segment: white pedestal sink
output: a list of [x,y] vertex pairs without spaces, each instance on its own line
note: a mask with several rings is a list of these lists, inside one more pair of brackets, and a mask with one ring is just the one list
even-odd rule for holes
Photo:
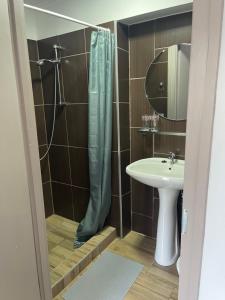
[[177,201],[179,193],[183,188],[184,174],[184,160],[177,160],[172,166],[169,159],[161,158],[150,158],[137,161],[127,166],[126,171],[131,177],[142,183],[158,188],[160,201],[156,244],[155,259],[157,263],[163,266],[169,266],[175,263],[179,255],[179,251],[177,241]]

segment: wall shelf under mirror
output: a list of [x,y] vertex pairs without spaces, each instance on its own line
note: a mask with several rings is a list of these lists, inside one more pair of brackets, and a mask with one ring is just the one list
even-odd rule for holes
[[186,132],[178,132],[162,131],[155,131],[154,129],[150,128],[141,128],[137,130],[139,131],[138,132],[142,134],[142,135],[153,134],[163,135],[172,136],[184,136],[184,137],[186,136]]

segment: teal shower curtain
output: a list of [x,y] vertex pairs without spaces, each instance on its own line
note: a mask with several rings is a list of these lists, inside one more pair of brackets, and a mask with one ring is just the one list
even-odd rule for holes
[[75,246],[79,246],[103,228],[107,216],[109,212],[111,201],[111,155],[112,133],[112,111],[114,56],[114,52],[115,44],[114,35],[107,31],[100,31],[96,32],[92,32],[91,39],[89,78],[89,118],[88,139],[90,188],[90,197],[86,215],[79,225],[77,231],[75,241]]

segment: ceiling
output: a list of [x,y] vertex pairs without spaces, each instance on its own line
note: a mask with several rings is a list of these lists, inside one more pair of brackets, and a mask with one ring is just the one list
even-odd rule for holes
[[[115,1],[107,0],[63,0],[24,0],[25,3],[45,9],[51,10],[95,25],[100,24],[114,20],[118,20],[126,24],[130,25],[143,22],[170,15],[186,12],[192,10],[192,1],[190,0],[143,0],[134,1],[126,0],[113,0]],[[67,21],[28,9],[25,10],[28,37],[34,39],[39,39],[83,28],[83,27],[71,22]]]

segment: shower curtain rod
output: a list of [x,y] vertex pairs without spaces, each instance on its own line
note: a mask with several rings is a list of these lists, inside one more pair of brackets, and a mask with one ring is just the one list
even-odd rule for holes
[[43,9],[38,7],[26,4],[24,4],[24,7],[41,12],[54,16],[70,21],[86,26],[94,28],[98,30],[109,31],[111,30],[109,28],[105,28],[100,26],[93,25],[86,22],[81,21],[77,19],[72,18],[65,15],[60,14],[52,11]]

